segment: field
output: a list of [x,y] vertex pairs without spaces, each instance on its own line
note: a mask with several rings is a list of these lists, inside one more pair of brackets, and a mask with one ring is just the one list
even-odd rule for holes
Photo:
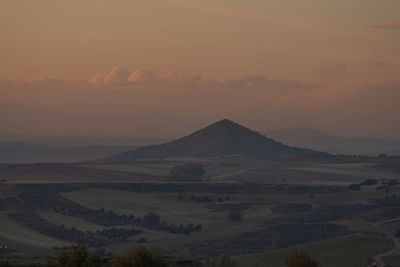
[[344,237],[337,237],[305,245],[298,246],[265,253],[254,254],[236,257],[240,267],[252,266],[256,267],[277,266],[285,266],[285,261],[294,251],[299,250],[307,252],[315,258],[322,267],[334,267],[341,266],[345,267],[362,266],[367,266],[371,259],[370,260],[371,255],[374,255],[391,248],[392,244],[391,241],[381,236],[359,235],[352,235]]
[[94,209],[104,208],[108,210],[112,210],[118,214],[134,214],[142,217],[149,212],[155,212],[159,214],[161,219],[176,224],[195,224],[200,223],[206,226],[215,221],[219,221],[224,219],[226,214],[211,214],[206,207],[207,204],[200,204],[196,201],[190,201],[186,195],[186,200],[177,201],[178,194],[174,193],[170,195],[166,195],[146,193],[139,193],[120,190],[91,188],[62,194],[67,198],[89,208]]
[[55,246],[60,246],[69,245],[69,243],[64,241],[55,239],[39,233],[25,226],[20,224],[14,220],[9,217],[6,213],[0,213],[0,222],[1,220],[0,234],[1,238],[14,242],[26,245],[30,247],[49,249],[51,249]]
[[40,212],[39,214],[42,218],[51,223],[58,225],[63,225],[68,228],[73,228],[71,227],[84,231],[94,231],[106,229],[108,228],[94,223],[92,223],[83,219],[58,213],[56,212],[48,211],[46,212]]
[[[135,245],[144,244],[164,255],[201,260],[225,254],[234,255],[241,266],[283,266],[285,258],[296,249],[304,250],[314,256],[322,266],[365,266],[375,260],[395,262],[397,238],[395,234],[399,224],[396,220],[400,217],[400,203],[394,195],[400,194],[400,186],[394,185],[390,186],[386,183],[400,174],[391,167],[394,163],[375,162],[371,159],[348,158],[330,159],[262,160],[232,156],[198,160],[206,170],[207,182],[175,183],[168,178],[169,171],[172,167],[189,162],[194,162],[193,158],[155,159],[109,164],[100,163],[66,164],[0,165],[0,176],[8,181],[0,184],[0,242],[14,249],[7,255],[15,261],[27,259],[35,260],[34,256],[55,254],[53,247],[62,247],[84,240],[96,248],[103,248],[113,253],[120,253]],[[361,182],[367,178],[377,179],[377,185],[363,186],[359,192],[346,189],[348,184]],[[147,224],[142,220],[150,211],[160,215],[160,222],[156,225]],[[232,221],[228,216],[233,210],[243,215],[242,221]]]
[[304,167],[296,167],[292,169],[299,170],[303,170],[315,172],[326,173],[331,173],[343,175],[349,175],[353,176],[360,177],[360,179],[373,178],[380,177],[380,179],[395,179],[399,176],[395,173],[387,172],[380,171],[373,168],[374,164],[358,163],[347,163],[343,164],[319,164],[314,166]]

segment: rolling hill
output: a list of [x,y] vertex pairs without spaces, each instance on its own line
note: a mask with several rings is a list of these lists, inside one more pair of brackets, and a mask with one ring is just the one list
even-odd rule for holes
[[275,158],[299,156],[315,156],[328,155],[327,153],[317,152],[307,149],[291,147],[275,141],[264,136],[257,132],[253,131],[227,119],[225,119],[208,126],[189,135],[168,143],[156,145],[147,146],[125,152],[104,160],[107,161],[118,161],[151,158],[184,157],[208,157],[237,154],[261,158]]
[[336,154],[351,154],[356,155],[360,154],[365,155],[378,155],[382,153],[390,155],[400,155],[400,140],[387,140],[383,139],[361,138],[353,137],[355,138],[337,136],[309,128],[286,128],[282,129],[273,130],[262,132],[270,137],[278,141],[292,146],[296,146]]

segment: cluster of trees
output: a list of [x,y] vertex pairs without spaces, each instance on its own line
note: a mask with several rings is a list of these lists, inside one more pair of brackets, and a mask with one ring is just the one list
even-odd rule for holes
[[359,184],[362,186],[367,185],[375,185],[379,182],[375,179],[367,179],[363,181]]
[[161,256],[142,246],[133,249],[123,255],[112,256],[111,254],[104,253],[104,251],[96,252],[91,252],[85,245],[75,245],[69,250],[59,251],[56,256],[47,262],[46,267],[68,267],[72,266],[81,267],[165,267],[170,266],[169,262],[163,259]]
[[228,213],[228,217],[231,221],[238,222],[239,222],[243,220],[243,216],[244,217],[242,212],[237,210],[233,210],[235,211],[231,211]]
[[[286,260],[286,266],[289,267],[318,267],[318,263],[311,256],[306,253],[302,251],[296,251],[290,255]],[[238,263],[228,255],[224,254],[220,257],[209,260],[208,258],[203,266],[206,267],[237,267]]]
[[[367,186],[379,184],[377,179],[367,179],[358,184],[352,184],[348,186],[348,190],[355,191],[360,191],[362,186]],[[395,186],[398,184],[398,181],[394,179],[391,180],[382,182],[383,185],[376,188],[378,190],[386,189],[386,192],[388,192],[388,188]]]
[[198,182],[203,180],[205,174],[205,170],[204,169],[200,164],[192,163],[187,163],[187,164],[176,166],[171,169],[169,174],[169,178],[173,181],[182,182]]
[[143,218],[141,226],[151,230],[166,231],[172,233],[186,234],[190,234],[192,232],[202,229],[202,225],[200,224],[195,225],[193,224],[189,224],[185,225],[181,224],[178,226],[174,224],[167,224],[167,222],[163,221],[160,220],[160,216],[156,213],[152,212],[150,212],[143,216]]
[[355,191],[360,191],[362,186],[376,185],[379,182],[375,179],[367,179],[358,184],[352,184],[348,186],[348,190]]
[[[85,245],[76,245],[71,248],[72,249],[59,251],[56,256],[47,262],[46,267],[67,267],[71,266],[84,267],[160,267],[177,266],[174,262],[166,259],[143,246],[136,247],[121,255],[114,256],[103,251],[91,252]],[[291,256],[286,259],[286,267],[318,267],[317,262],[310,256],[306,253],[301,251],[295,251]],[[237,262],[228,255],[223,254],[221,257],[207,260],[203,265],[205,267],[238,267]],[[199,262],[192,261],[190,266],[202,266]]]
[[102,214],[116,222],[117,221],[121,222],[121,224],[130,225],[130,228],[119,228],[115,227],[108,229],[99,230],[95,232],[89,231],[82,231],[73,227],[68,228],[63,225],[57,225],[47,221],[33,212],[23,212],[10,214],[14,219],[39,232],[49,236],[75,243],[82,243],[97,246],[101,246],[106,243],[126,240],[131,236],[141,233],[142,231],[137,229],[136,227],[144,228],[159,231],[163,231],[180,234],[189,234],[202,228],[202,224],[195,225],[191,224],[185,225],[181,224],[181,225],[168,224],[164,221],[162,222],[159,215],[151,212],[145,215],[143,218],[139,217],[136,218],[132,215],[118,215],[111,211],[106,211],[102,209],[96,212],[96,214]]
[[302,251],[295,251],[291,256],[286,259],[286,263],[287,267],[318,267],[318,264],[311,256],[306,253]]
[[66,227],[63,225],[57,225],[45,220],[34,212],[22,212],[10,214],[14,219],[22,223],[38,232],[42,233],[49,236],[75,243],[82,243],[99,246],[103,245],[104,243],[116,241],[122,241],[133,235],[141,233],[143,231],[133,228],[135,227],[125,228],[116,228],[114,227],[110,229],[99,230],[95,232],[89,231],[82,231],[73,227]]
[[[206,196],[200,196],[192,195],[188,198],[193,201],[204,202],[214,202],[214,199],[210,197]],[[226,196],[224,197],[218,197],[216,201],[219,202],[228,201],[232,198],[230,196]],[[179,194],[177,198],[181,200],[185,199],[183,195]]]

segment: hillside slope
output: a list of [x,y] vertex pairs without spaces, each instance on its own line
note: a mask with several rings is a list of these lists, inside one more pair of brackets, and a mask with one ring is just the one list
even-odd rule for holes
[[277,158],[289,156],[314,156],[327,155],[326,153],[311,151],[313,150],[290,147],[266,137],[257,132],[251,130],[229,120],[224,119],[189,135],[165,144],[148,146],[125,152],[108,159],[113,161],[124,160],[132,160],[144,158],[186,157],[208,157],[233,154],[238,154],[263,158]]

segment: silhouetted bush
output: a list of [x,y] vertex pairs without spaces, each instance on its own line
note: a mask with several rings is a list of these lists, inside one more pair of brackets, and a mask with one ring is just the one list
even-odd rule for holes
[[232,221],[238,222],[243,220],[243,215],[240,211],[234,210],[236,211],[230,211],[228,215],[228,218]]
[[374,185],[378,183],[379,182],[375,179],[368,179],[366,180],[362,182],[361,181],[361,185]]
[[124,255],[116,256],[114,262],[113,267],[166,267],[170,265],[160,256],[154,253],[150,250],[142,246],[138,247],[133,249]]
[[197,181],[201,181],[205,174],[205,171],[201,165],[193,163],[189,163],[187,164],[181,165],[174,167],[170,170],[169,176],[171,180],[178,181],[186,181],[190,182]]
[[150,212],[145,215],[144,215],[143,219],[143,223],[148,224],[159,224],[160,222],[160,217],[157,213],[151,212]]
[[302,251],[296,251],[289,257],[288,257],[286,261],[286,265],[289,267],[316,267],[318,266],[317,262],[306,253]]
[[48,261],[46,265],[48,267],[67,267],[71,266],[82,267],[112,267],[112,256],[103,253],[95,254],[90,252],[85,245],[79,244],[73,246],[71,250],[63,250],[58,252],[56,256]]
[[355,191],[360,191],[361,187],[359,184],[352,184],[348,186],[348,190]]

